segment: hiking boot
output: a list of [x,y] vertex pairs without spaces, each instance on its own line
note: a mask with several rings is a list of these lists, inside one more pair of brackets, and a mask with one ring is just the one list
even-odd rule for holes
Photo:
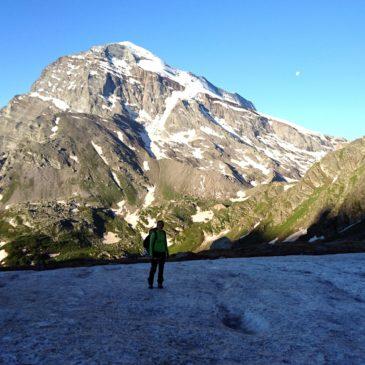
[[163,289],[163,285],[162,284],[158,284],[158,289]]
[[151,289],[153,289],[153,285],[151,285],[149,284],[148,288]]

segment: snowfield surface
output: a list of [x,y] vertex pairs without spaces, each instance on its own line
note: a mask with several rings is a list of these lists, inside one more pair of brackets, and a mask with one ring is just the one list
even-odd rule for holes
[[38,272],[0,272],[0,363],[8,364],[269,364],[365,364],[365,254],[324,256],[298,256],[267,258],[229,259],[167,263],[165,290],[147,290],[146,276],[149,268],[148,264],[99,266]]

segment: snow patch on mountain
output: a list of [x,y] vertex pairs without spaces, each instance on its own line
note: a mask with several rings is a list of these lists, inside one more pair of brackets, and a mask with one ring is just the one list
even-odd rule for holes
[[126,201],[124,200],[121,201],[117,203],[118,208],[116,209],[112,209],[113,212],[117,215],[121,215],[125,208]]
[[302,229],[298,231],[287,237],[283,242],[294,242],[300,238],[302,236],[307,234],[307,229]]
[[104,233],[103,242],[105,244],[114,244],[119,242],[120,240],[119,236],[115,233],[110,231],[105,234]]
[[362,222],[361,218],[360,220],[358,220],[351,224],[345,227],[340,230],[339,229],[339,233],[342,233],[348,230],[353,227]]
[[237,197],[235,198],[231,198],[230,201],[235,202],[242,202],[250,198],[246,196],[246,192],[244,191],[238,191],[236,194]]
[[283,187],[284,191],[286,191],[290,189],[296,185],[294,184],[287,184]]
[[143,163],[143,167],[144,171],[149,171],[150,169],[148,161],[144,161]]
[[214,100],[216,101],[213,101],[214,104],[218,104],[224,107],[224,108],[231,109],[236,111],[241,112],[245,110],[243,107],[233,106],[230,104],[225,102]]
[[0,265],[1,263],[7,256],[8,255],[5,249],[2,249],[2,247],[8,242],[2,241],[0,243]]
[[103,152],[102,147],[98,145],[92,141],[91,142],[91,143],[93,147],[97,153],[107,166],[108,165],[109,165],[108,161],[107,160],[103,154]]
[[[184,90],[178,94],[175,94],[171,101],[172,105],[177,99],[186,100],[194,98],[200,93],[207,94],[224,101],[238,105],[241,105],[239,98],[235,95],[218,88],[208,82],[205,78],[196,76],[189,72],[174,68],[168,65],[161,59],[149,51],[128,41],[127,41],[117,43],[128,48],[139,58],[137,65],[146,71],[156,73],[163,77],[168,78],[184,86]],[[251,103],[247,102],[248,106]]]
[[122,59],[119,59],[115,57],[114,56],[111,60],[112,65],[113,65],[118,73],[123,74],[128,76],[132,75],[130,73],[131,67],[126,60]]
[[199,223],[203,222],[207,222],[212,219],[213,219],[214,215],[214,212],[210,210],[204,211],[203,212],[199,206],[197,206],[197,212],[193,215],[191,217],[193,222]]
[[[188,81],[183,91],[173,91],[171,96],[167,97],[165,101],[165,108],[163,114],[160,116],[158,116],[146,126],[146,129],[150,138],[152,142],[151,147],[158,160],[160,156],[165,157],[157,143],[162,139],[161,135],[165,128],[165,124],[168,118],[175,107],[179,100],[188,100],[192,98],[197,95],[200,90],[199,83],[195,80],[193,80],[189,83]],[[189,77],[191,78],[191,74]]]
[[55,126],[51,128],[51,130],[53,133],[54,136],[56,132],[57,132],[58,128],[58,127],[59,126]]
[[156,187],[154,186],[149,186],[147,189],[147,194],[146,194],[143,206],[145,208],[151,205],[155,198],[155,193]]
[[197,159],[202,159],[203,157],[202,149],[200,148],[194,148],[192,151],[193,158],[194,156]]
[[147,228],[151,229],[152,228],[156,226],[157,222],[156,218],[152,217],[149,214],[147,217]]
[[120,181],[118,177],[114,171],[110,172],[112,173],[113,180],[114,180],[120,189],[122,189],[122,187]]
[[136,212],[128,212],[124,217],[125,221],[130,224],[133,228],[137,228],[136,227],[139,221],[139,210],[134,211]]
[[230,161],[238,166],[243,169],[250,167],[254,168],[261,171],[264,175],[267,175],[271,173],[272,171],[272,169],[267,167],[260,163],[255,161],[248,156],[247,155],[243,158],[245,159],[239,160],[233,159]]
[[58,130],[58,126],[60,118],[58,116],[55,121],[55,125],[51,128],[52,135],[51,133],[50,138],[54,138],[55,137]]
[[31,97],[38,98],[44,101],[49,101],[53,103],[57,108],[63,111],[65,111],[69,109],[70,108],[68,104],[64,101],[57,98],[44,95],[42,95],[38,92],[32,92],[28,95]]
[[169,136],[169,140],[173,142],[185,144],[189,145],[188,144],[197,139],[196,132],[194,129],[189,129],[191,130],[181,131],[177,132]]
[[207,126],[201,126],[200,129],[201,130],[205,133],[209,135],[215,136],[216,137],[221,138],[223,137],[211,128]]
[[71,153],[70,158],[76,162],[77,163],[79,163],[79,160],[77,156],[76,155],[72,155]]

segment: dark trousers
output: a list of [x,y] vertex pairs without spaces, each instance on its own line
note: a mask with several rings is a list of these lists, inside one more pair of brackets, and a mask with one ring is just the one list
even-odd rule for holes
[[154,253],[151,260],[151,266],[148,281],[150,285],[153,285],[154,280],[154,276],[158,265],[158,284],[162,285],[164,279],[163,276],[164,266],[166,259],[166,253],[164,252],[154,252]]

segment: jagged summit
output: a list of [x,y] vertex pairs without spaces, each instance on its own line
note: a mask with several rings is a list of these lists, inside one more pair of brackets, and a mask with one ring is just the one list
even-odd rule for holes
[[230,93],[222,89],[217,87],[208,81],[205,77],[197,76],[190,72],[181,70],[173,67],[169,65],[149,51],[128,41],[113,43],[105,45],[92,47],[89,51],[83,52],[74,56],[80,58],[87,57],[91,54],[95,54],[98,57],[106,56],[112,65],[113,65],[122,73],[128,76],[130,69],[127,64],[133,64],[141,68],[146,71],[152,72],[177,83],[190,91],[188,97],[192,98],[200,93],[207,94],[212,96],[238,105],[250,109],[255,110],[254,105],[236,93]]

